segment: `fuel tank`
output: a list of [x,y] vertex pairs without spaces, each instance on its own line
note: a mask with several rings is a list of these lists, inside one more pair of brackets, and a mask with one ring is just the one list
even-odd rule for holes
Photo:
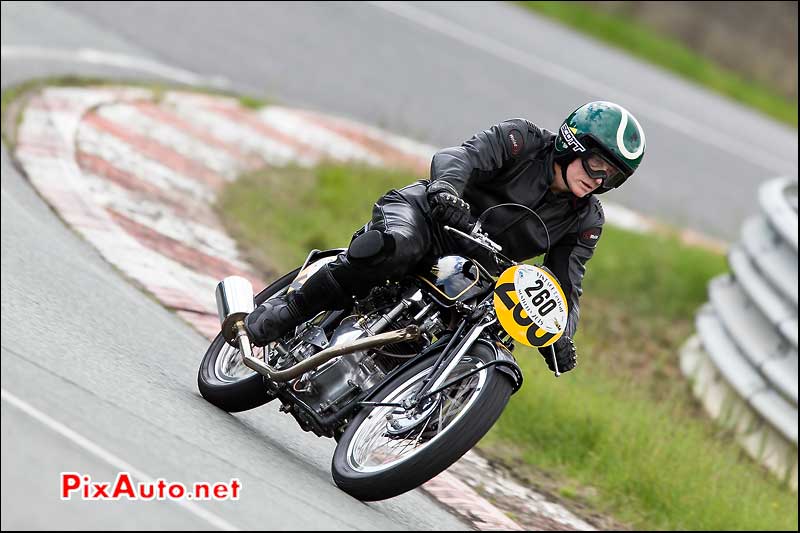
[[458,301],[465,301],[477,296],[484,294],[493,287],[494,280],[483,272],[473,260],[458,256],[453,255],[441,257],[428,271],[418,273],[417,277],[425,283],[431,290],[432,295],[438,300],[441,305],[449,307],[453,305]]

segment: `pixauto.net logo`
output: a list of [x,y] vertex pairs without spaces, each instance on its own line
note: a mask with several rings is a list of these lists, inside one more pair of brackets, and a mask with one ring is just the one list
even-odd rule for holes
[[135,500],[239,500],[241,485],[239,479],[232,479],[228,482],[197,482],[189,487],[179,482],[169,482],[161,478],[154,481],[145,481],[133,482],[131,474],[121,471],[113,482],[97,482],[92,480],[90,476],[74,472],[61,472],[60,477],[60,496],[62,500],[69,500],[73,498],[92,501],[103,500],[113,501],[122,499]]

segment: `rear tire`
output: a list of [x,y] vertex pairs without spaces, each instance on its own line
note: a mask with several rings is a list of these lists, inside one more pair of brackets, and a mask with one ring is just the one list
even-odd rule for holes
[[[198,387],[202,396],[212,404],[228,412],[240,412],[260,406],[275,398],[268,393],[261,375],[253,371],[238,379],[223,375],[220,370],[219,357],[238,357],[241,363],[241,355],[238,350],[231,347],[220,333],[211,343],[201,363],[198,373]],[[255,304],[259,305],[291,284],[300,269],[295,269],[274,282],[260,292],[255,298]]]

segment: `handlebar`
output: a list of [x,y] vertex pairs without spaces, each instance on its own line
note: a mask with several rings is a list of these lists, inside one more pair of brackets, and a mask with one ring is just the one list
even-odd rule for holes
[[502,246],[495,242],[485,233],[480,230],[480,223],[476,222],[470,229],[470,233],[468,234],[446,225],[442,226],[444,230],[453,233],[473,242],[495,253],[500,253],[502,250]]
[[515,203],[504,203],[489,207],[480,215],[475,223],[468,228],[469,233],[444,225],[443,229],[470,241],[492,252],[497,261],[499,257],[505,262],[511,265],[520,264],[501,253],[502,247],[488,236],[485,232],[481,231],[481,226],[483,222],[494,209],[508,207],[522,208],[530,212],[541,224],[544,230],[547,241],[547,247],[544,254],[549,254],[551,244],[549,232],[547,226],[541,218],[534,210],[527,206]]

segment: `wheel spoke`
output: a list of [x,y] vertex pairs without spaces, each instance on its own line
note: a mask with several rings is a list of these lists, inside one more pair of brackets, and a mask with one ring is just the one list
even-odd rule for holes
[[450,398],[445,395],[446,398],[448,398],[448,406],[447,410],[445,414],[449,414],[453,407],[454,406],[461,405],[462,402],[460,402],[461,398],[470,391],[470,387],[471,381],[469,383],[461,382],[461,385],[456,393],[455,397]]
[[442,399],[439,403],[439,411],[437,427],[437,434],[442,431],[443,427],[443,415],[444,399]]
[[429,415],[423,426],[414,442],[415,447],[417,446],[422,436],[430,421],[430,417]]
[[[386,408],[374,408],[369,416],[362,420],[349,445],[348,452],[348,461],[355,470],[366,472],[384,470],[406,460],[443,435],[476,399],[486,376],[485,370],[455,385],[456,389],[443,392],[438,401],[439,405],[427,413],[422,413],[426,418],[415,428],[409,429],[406,435],[394,437],[388,433],[391,421],[386,415],[395,416],[395,420],[413,423],[413,420],[403,419],[403,416],[412,416],[408,413],[394,413],[398,409]],[[388,402],[399,402],[410,397],[419,388],[428,371],[422,371],[404,383],[382,400]],[[471,361],[465,364],[467,372],[478,365]]]

